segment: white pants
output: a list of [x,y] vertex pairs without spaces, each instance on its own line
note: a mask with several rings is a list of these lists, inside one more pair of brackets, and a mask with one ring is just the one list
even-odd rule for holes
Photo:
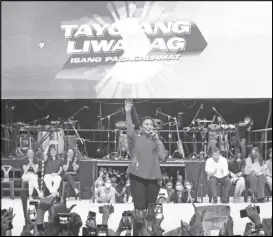
[[269,187],[271,192],[272,192],[272,177],[267,176],[266,179],[266,183],[267,183]]
[[231,181],[234,185],[235,183],[235,181],[238,180],[236,183],[234,192],[234,196],[239,197],[241,196],[245,188],[245,179],[242,177],[238,177],[240,178],[231,178]]
[[32,196],[34,189],[35,188],[39,194],[39,191],[40,193],[38,182],[38,175],[34,173],[30,172],[23,174],[22,178],[23,182],[28,182],[29,186],[29,196]]
[[44,177],[44,181],[46,186],[48,189],[51,195],[51,193],[56,193],[58,190],[60,186],[62,180],[61,176],[57,175],[54,176],[50,174],[46,174]]

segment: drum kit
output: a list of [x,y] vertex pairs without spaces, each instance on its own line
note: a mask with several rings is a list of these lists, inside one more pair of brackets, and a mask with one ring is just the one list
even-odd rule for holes
[[43,152],[49,144],[49,140],[54,140],[58,142],[55,146],[57,153],[62,157],[67,148],[77,148],[77,135],[69,135],[69,133],[72,129],[78,122],[77,120],[69,120],[64,122],[58,121],[50,121],[50,125],[32,125],[21,122],[5,125],[1,125],[6,128],[6,134],[8,134],[9,140],[11,144],[12,149],[10,151],[10,155],[20,156],[24,155],[29,148],[33,148],[36,154],[42,155]]
[[215,122],[215,116],[212,120],[202,119],[196,119],[193,124],[197,125],[190,128],[185,128],[186,132],[190,132],[194,134],[193,138],[196,138],[195,137],[196,133],[200,133],[202,140],[202,150],[197,156],[196,153],[196,143],[195,139],[192,140],[194,140],[193,145],[193,152],[196,157],[206,158],[211,152],[214,147],[218,147],[221,152],[221,153],[227,157],[230,153],[231,146],[230,141],[232,136],[233,137],[236,131],[236,126],[232,124],[220,124]]

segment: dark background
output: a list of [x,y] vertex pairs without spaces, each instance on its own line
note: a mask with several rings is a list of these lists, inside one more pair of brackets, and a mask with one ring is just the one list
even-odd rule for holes
[[[197,118],[205,118],[211,120],[215,113],[212,108],[214,106],[229,124],[234,124],[243,120],[244,116],[249,115],[254,119],[254,125],[253,129],[264,129],[268,119],[269,109],[271,105],[271,99],[243,99],[221,100],[217,99],[197,100],[160,100],[143,99],[139,100],[134,100],[136,111],[139,117],[146,116],[150,116],[155,117],[156,109],[160,108],[162,112],[176,117],[178,112],[184,112],[182,126],[186,127],[190,126],[192,120],[203,103],[203,109]],[[89,110],[83,110],[75,117],[79,122],[79,127],[83,129],[98,129],[98,118],[101,104],[102,117],[108,116],[124,106],[124,100],[112,99],[110,100],[2,100],[1,113],[1,123],[18,122],[23,122],[27,123],[33,120],[41,118],[50,115],[50,117],[47,122],[60,118],[61,120],[66,119],[84,106],[88,106]],[[79,132],[80,136],[86,139],[100,141],[102,140],[107,141],[107,132],[97,132],[96,134],[88,132]],[[91,143],[87,142],[86,144],[89,157],[97,157],[96,150],[99,147],[104,149],[104,153],[107,154],[107,144]],[[115,129],[116,122],[121,121],[125,121],[125,113],[120,113],[111,117],[110,129]],[[190,142],[185,146],[186,152],[186,156],[192,152],[191,137],[181,135],[183,142]],[[101,123],[106,129],[108,125],[108,118]],[[168,132],[161,134],[164,139],[168,140]],[[10,114],[9,121],[7,121],[7,112],[6,108],[9,108]],[[268,127],[272,128],[272,119],[270,115]],[[172,137],[174,142],[178,139],[175,132]],[[114,133],[111,133],[111,141],[114,141]],[[42,121],[37,124],[45,124],[47,121]],[[176,149],[175,144],[172,147],[172,152]],[[201,145],[198,145],[198,153],[201,149]],[[110,151],[115,151],[112,145]],[[200,136],[197,136],[197,140],[200,141]],[[167,125],[164,129],[169,130]],[[271,140],[270,136],[267,140]]]

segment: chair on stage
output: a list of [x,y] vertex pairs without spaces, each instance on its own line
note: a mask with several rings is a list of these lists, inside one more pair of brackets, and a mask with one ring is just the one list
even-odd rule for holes
[[[1,191],[3,192],[5,190],[9,190],[11,199],[14,200],[14,185],[15,175],[15,171],[13,167],[14,166],[6,165],[2,165],[1,167],[1,171],[3,171],[3,179],[1,174]],[[3,184],[8,184],[9,186],[9,188],[3,188]]]

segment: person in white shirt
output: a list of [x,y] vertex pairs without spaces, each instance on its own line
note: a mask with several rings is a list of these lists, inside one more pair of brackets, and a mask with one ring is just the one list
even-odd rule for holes
[[250,188],[249,190],[251,193],[251,202],[253,203],[257,202],[257,201],[261,203],[265,201],[264,199],[265,195],[265,185],[266,181],[265,172],[265,168],[264,163],[261,157],[259,148],[258,147],[254,147],[254,149],[253,147],[249,156],[246,160],[245,159],[246,163],[244,170],[245,178],[247,186],[251,187]]
[[267,183],[272,193],[272,148],[270,148],[268,152],[269,158],[270,159],[266,161],[265,166],[266,184]]
[[231,185],[231,181],[229,176],[228,163],[226,158],[220,155],[220,152],[218,148],[214,148],[213,150],[212,157],[208,158],[206,162],[205,169],[206,172],[209,180],[210,190],[212,194],[213,199],[213,203],[216,204],[217,202],[217,187],[219,183],[221,183],[223,187],[223,192],[222,203],[228,203],[229,201],[229,193]]

